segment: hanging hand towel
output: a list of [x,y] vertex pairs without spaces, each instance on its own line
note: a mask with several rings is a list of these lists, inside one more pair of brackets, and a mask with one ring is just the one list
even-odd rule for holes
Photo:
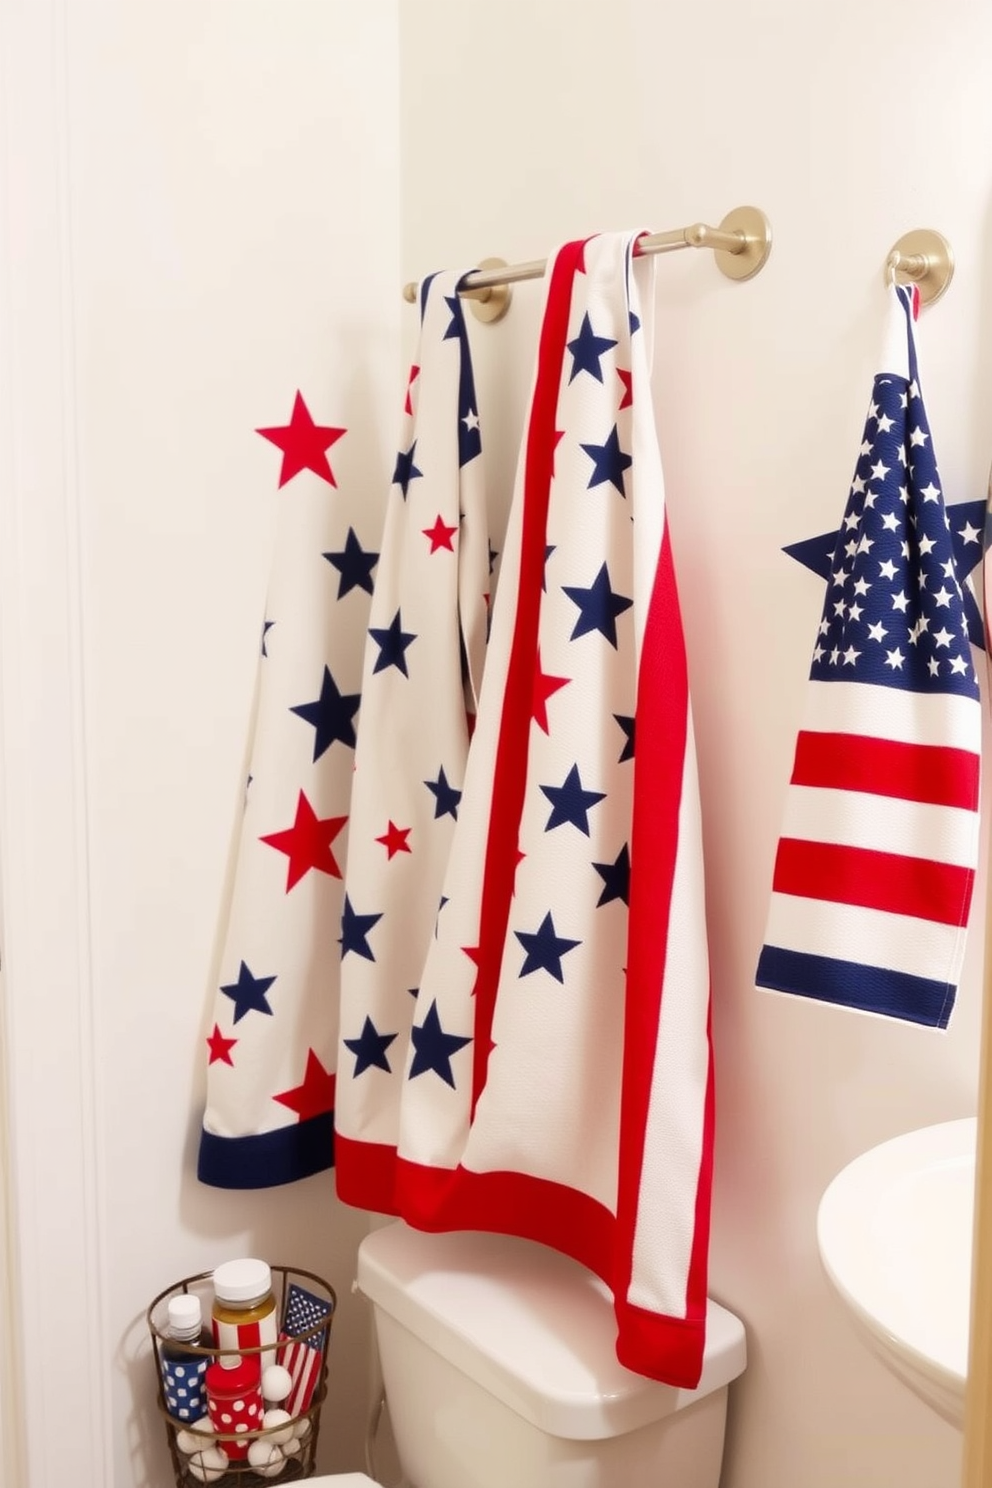
[[395,1210],[394,1162],[404,1070],[417,989],[435,922],[460,799],[485,654],[489,594],[489,552],[479,426],[468,338],[455,274],[445,273],[426,280],[421,290],[422,323],[417,359],[408,394],[401,447],[391,488],[370,620],[352,798],[344,906],[340,936],[341,990],[336,1180],[339,1197],[359,1207]]
[[[476,1228],[526,1236],[571,1255],[598,1273],[614,1290],[619,1358],[633,1370],[689,1388],[699,1380],[704,1340],[712,1126],[709,991],[696,773],[683,639],[664,504],[638,280],[652,279],[648,261],[632,257],[633,238],[611,235],[563,247],[550,266],[537,370],[494,614],[483,694],[437,924],[420,981],[402,1094],[397,1208],[411,1223],[427,1229]],[[388,1165],[392,1154],[368,1150],[367,1160]]]
[[199,1150],[198,1177],[205,1183],[232,1188],[256,1188],[292,1181],[332,1166],[337,1025],[337,935],[341,917],[343,854],[352,778],[364,634],[377,555],[360,544],[370,514],[353,473],[340,491],[325,453],[347,430],[315,425],[299,393],[290,425],[257,431],[284,450],[280,486],[294,484],[280,499],[259,667],[250,771],[208,1046],[207,1099]]
[[798,740],[774,871],[771,909],[757,973],[757,985],[931,1026],[946,1027],[957,990],[977,859],[981,720],[978,687],[969,648],[968,625],[918,373],[913,328],[917,291],[893,286],[889,292],[889,325],[881,369],[876,376],[860,454],[833,560],[810,672],[805,719]]

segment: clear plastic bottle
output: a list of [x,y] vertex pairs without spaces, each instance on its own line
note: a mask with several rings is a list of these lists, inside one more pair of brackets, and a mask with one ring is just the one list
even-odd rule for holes
[[213,1333],[220,1365],[226,1369],[239,1366],[244,1355],[258,1364],[259,1374],[276,1361],[277,1327],[276,1303],[272,1288],[270,1266],[263,1260],[245,1258],[224,1263],[214,1270]]
[[204,1326],[200,1298],[193,1293],[180,1293],[170,1299],[168,1305],[167,1340],[161,1345],[160,1360],[167,1411],[176,1419],[189,1423],[197,1420],[207,1412],[205,1384],[206,1369],[212,1363],[213,1338],[209,1329]]

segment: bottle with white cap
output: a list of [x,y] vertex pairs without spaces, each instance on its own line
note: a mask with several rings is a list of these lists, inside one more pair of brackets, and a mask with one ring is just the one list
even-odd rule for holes
[[205,1375],[213,1355],[213,1338],[209,1329],[204,1326],[200,1297],[192,1293],[179,1293],[168,1300],[167,1338],[161,1346],[160,1359],[166,1407],[170,1415],[179,1420],[190,1422],[198,1420],[206,1411]]
[[213,1274],[214,1300],[212,1313],[214,1341],[218,1351],[218,1362],[225,1368],[236,1368],[244,1355],[258,1364],[259,1374],[276,1360],[277,1327],[276,1304],[269,1265],[264,1260],[245,1258],[226,1262],[216,1268]]

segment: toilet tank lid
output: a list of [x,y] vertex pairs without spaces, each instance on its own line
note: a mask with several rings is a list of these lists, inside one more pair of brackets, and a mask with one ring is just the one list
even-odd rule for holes
[[745,1333],[741,1321],[711,1299],[708,1304],[704,1367],[698,1388],[687,1390],[661,1384],[624,1368],[615,1357],[616,1322],[611,1293],[604,1283],[576,1261],[529,1240],[477,1232],[421,1233],[399,1222],[374,1230],[360,1243],[356,1285],[368,1298],[442,1356],[540,1429],[565,1438],[590,1440],[619,1435],[658,1420],[729,1383],[743,1371],[746,1361]]

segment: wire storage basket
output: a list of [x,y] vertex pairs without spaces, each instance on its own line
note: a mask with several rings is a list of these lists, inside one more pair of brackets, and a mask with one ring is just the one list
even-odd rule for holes
[[[277,1344],[238,1345],[239,1362],[225,1352],[225,1362],[240,1366],[213,1378],[247,1378],[254,1404],[236,1398],[233,1417],[213,1407],[208,1415],[203,1389],[204,1371],[218,1359],[218,1345],[182,1344],[182,1359],[177,1361],[175,1341],[167,1330],[169,1301],[187,1292],[200,1297],[202,1314],[209,1319],[213,1300],[212,1271],[187,1277],[162,1291],[150,1303],[146,1315],[155,1357],[158,1408],[165,1425],[177,1488],[197,1488],[206,1482],[220,1488],[253,1488],[257,1485],[298,1481],[314,1475],[321,1409],[327,1394],[327,1357],[337,1298],[332,1286],[314,1273],[296,1267],[272,1265],[270,1269],[279,1323]],[[265,1394],[266,1370],[274,1362],[284,1367],[279,1373],[267,1377],[280,1385],[272,1397]],[[288,1373],[291,1390],[284,1396]]]

